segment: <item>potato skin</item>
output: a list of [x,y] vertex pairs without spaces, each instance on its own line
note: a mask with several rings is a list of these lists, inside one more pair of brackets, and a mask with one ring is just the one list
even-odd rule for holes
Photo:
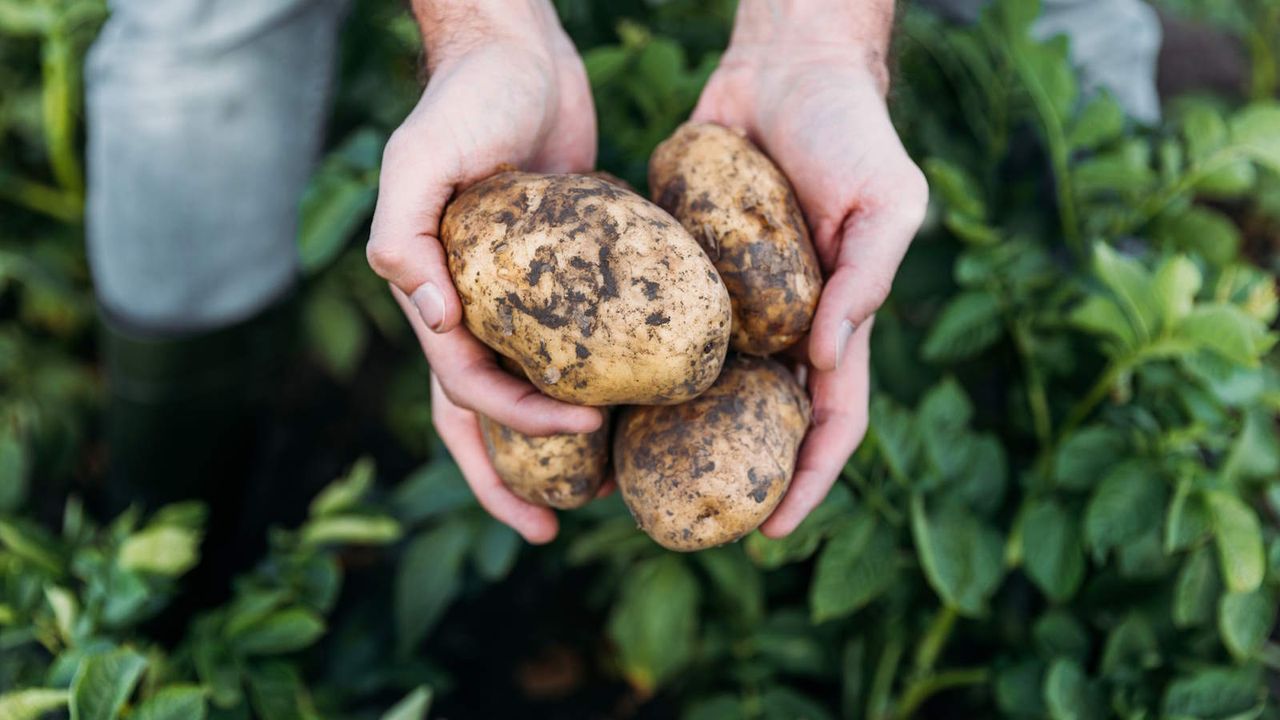
[[606,477],[608,461],[609,415],[606,410],[604,424],[594,432],[582,434],[563,434],[541,437],[528,436],[481,415],[480,427],[488,455],[503,483],[518,496],[532,503],[559,509],[570,509],[582,506],[593,498]]
[[688,122],[654,150],[649,167],[650,196],[683,224],[707,251],[730,292],[733,306],[732,350],[755,355],[770,355],[791,346],[808,332],[821,291],[822,276],[810,235],[790,184],[778,167],[746,138],[720,125]]
[[701,396],[678,406],[631,407],[622,411],[617,421],[613,457],[619,491],[639,526],[658,543],[671,550],[692,551],[735,541],[760,525],[774,510],[790,483],[798,450],[808,426],[810,414],[808,397],[789,371],[774,360],[731,354],[718,381]]
[[668,214],[638,195],[601,179],[580,175],[543,175],[504,171],[465,190],[447,207],[441,230],[450,272],[463,304],[465,322],[473,334],[496,351],[517,361],[532,383],[550,397],[580,405],[673,404],[692,398],[714,383],[726,355],[731,322],[730,300],[725,286],[697,242]]

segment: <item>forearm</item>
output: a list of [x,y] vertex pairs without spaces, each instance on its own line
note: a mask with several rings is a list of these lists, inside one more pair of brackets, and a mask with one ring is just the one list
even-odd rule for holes
[[443,59],[460,56],[477,47],[493,41],[512,41],[551,55],[564,50],[565,38],[553,8],[548,0],[412,0],[411,4],[426,48],[428,70],[433,71]]
[[885,90],[888,84],[887,60],[894,18],[894,0],[740,0],[729,47],[769,46],[773,51],[787,54],[800,53],[825,59],[841,58],[864,64]]

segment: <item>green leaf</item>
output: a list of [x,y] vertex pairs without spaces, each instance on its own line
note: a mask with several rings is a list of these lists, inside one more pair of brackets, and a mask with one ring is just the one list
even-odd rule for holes
[[1185,479],[1180,481],[1168,511],[1165,527],[1164,552],[1170,554],[1190,547],[1209,537],[1212,525],[1208,509],[1203,494],[1193,491],[1191,483]]
[[1154,288],[1160,302],[1161,314],[1166,325],[1175,324],[1190,314],[1202,281],[1201,274],[1197,266],[1184,256],[1174,256],[1163,261],[1156,271],[1154,279]]
[[764,595],[763,576],[738,544],[703,550],[693,556],[705,571],[722,601],[746,622],[755,623],[764,615]]
[[1077,150],[1093,149],[1120,136],[1124,128],[1125,113],[1109,92],[1103,91],[1095,94],[1092,98],[1082,109],[1072,124],[1067,136],[1067,143]]
[[1258,668],[1205,668],[1177,678],[1168,685],[1162,703],[1162,716],[1171,720],[1230,720],[1234,718],[1257,717],[1250,712],[1263,704],[1267,689]]
[[1245,413],[1242,425],[1231,445],[1228,455],[1219,472],[1220,478],[1227,483],[1236,483],[1241,480],[1266,479],[1276,477],[1280,472],[1280,439],[1275,431],[1273,411],[1255,407]]
[[1265,587],[1250,592],[1240,593],[1229,593],[1222,596],[1218,610],[1218,629],[1223,642],[1232,655],[1239,661],[1251,659],[1259,652],[1275,624],[1276,616],[1276,604]]
[[1253,163],[1244,160],[1223,165],[1204,173],[1196,181],[1194,186],[1198,195],[1215,199],[1234,199],[1243,196],[1255,187],[1258,181],[1258,173]]
[[481,577],[492,582],[502,579],[507,575],[517,559],[522,541],[518,534],[508,526],[495,520],[485,519],[472,550],[472,559]]
[[1224,584],[1229,591],[1235,593],[1247,593],[1256,590],[1261,584],[1265,571],[1265,560],[1262,534],[1257,515],[1237,496],[1221,491],[1210,491],[1205,495],[1212,519],[1221,570]]
[[1222,589],[1212,552],[1208,547],[1201,547],[1188,556],[1176,580],[1172,613],[1173,622],[1177,627],[1184,628],[1205,625],[1211,620]]
[[793,720],[830,720],[832,716],[823,706],[814,700],[787,687],[778,685],[770,687],[764,691],[761,701],[763,708],[763,717],[770,718],[787,718]]
[[253,667],[247,675],[248,683],[255,716],[263,720],[317,720],[319,716],[314,709],[312,701],[295,668],[288,664],[280,662],[274,662]]
[[998,299],[986,291],[965,291],[951,299],[936,320],[922,346],[923,358],[936,363],[953,362],[971,357],[984,350],[999,339],[1003,333]]
[[589,50],[583,54],[582,59],[586,69],[592,88],[597,89],[614,81],[626,70],[632,55],[627,48],[616,46],[600,46]]
[[290,592],[282,588],[267,589],[255,587],[241,590],[227,609],[224,630],[224,634],[229,637],[238,635],[262,620],[273,611],[285,604],[290,599]]
[[79,608],[75,595],[65,588],[49,585],[45,587],[46,601],[53,611],[60,636],[68,646],[75,645],[74,638],[77,618],[79,614]]
[[1085,541],[1096,559],[1100,560],[1113,548],[1135,540],[1159,525],[1165,505],[1165,485],[1150,463],[1139,460],[1130,460],[1116,467],[1105,477],[1092,494],[1086,507],[1084,522]]
[[203,720],[208,715],[203,689],[196,685],[171,685],[162,688],[143,703],[129,716],[129,720]]
[[1035,87],[1038,95],[1042,96],[1049,105],[1048,110],[1059,119],[1071,116],[1078,94],[1076,76],[1068,57],[1068,45],[1066,36],[1059,36],[1043,43],[1019,42],[1015,44],[1015,52],[1019,53],[1023,62],[1017,68],[1023,71],[1021,79],[1026,85]]
[[1115,429],[1100,425],[1089,425],[1076,430],[1064,440],[1054,457],[1054,479],[1059,487],[1075,490],[1087,490],[1097,484],[1106,471],[1117,464],[1127,449],[1127,443],[1123,435]]
[[[844,483],[837,482],[820,505],[789,535],[780,539],[770,539],[757,532],[748,536],[744,543],[747,554],[757,566],[767,569],[775,569],[784,565],[805,560],[816,551],[822,539],[829,535],[853,509],[852,495]],[[628,520],[629,526],[634,533],[634,522]]]
[[1178,326],[1177,335],[1230,361],[1249,367],[1257,366],[1261,356],[1270,346],[1265,326],[1235,305],[1217,303],[1197,306]]
[[262,619],[228,638],[237,652],[246,655],[266,655],[290,653],[307,647],[315,643],[326,631],[324,620],[314,612],[301,607],[292,607],[273,612]]
[[1104,649],[1101,665],[1101,673],[1108,678],[1120,682],[1136,682],[1140,680],[1142,672],[1159,666],[1161,660],[1157,637],[1149,621],[1142,614],[1132,613],[1109,633]]
[[218,708],[226,709],[239,705],[243,698],[240,674],[236,660],[221,637],[218,628],[218,617],[210,615],[199,618],[195,621],[192,631],[191,655],[198,679],[208,689],[211,702]]
[[1237,256],[1242,243],[1240,230],[1231,219],[1219,211],[1199,205],[1190,205],[1184,208],[1166,212],[1160,216],[1153,226],[1154,238],[1172,250],[1195,253],[1216,266],[1224,266],[1232,263]]
[[1043,690],[1045,703],[1049,711],[1049,717],[1053,720],[1089,720],[1103,717],[1096,691],[1090,685],[1088,679],[1078,664],[1072,660],[1059,659],[1052,663],[1045,677]]
[[814,622],[821,622],[847,615],[861,608],[889,589],[897,579],[896,544],[892,529],[877,521],[873,513],[864,510],[848,520],[826,545],[818,558],[810,591],[810,607]]
[[983,200],[975,190],[980,187],[976,181],[966,170],[939,157],[929,157],[923,164],[923,169],[928,180],[931,193],[940,198],[949,209],[971,218],[980,220],[986,218],[986,208]]
[[415,689],[381,716],[379,720],[426,720],[430,709],[433,694],[430,688],[424,685]]
[[1042,690],[1045,668],[1042,663],[1034,660],[1026,660],[997,670],[995,680],[994,693],[997,706],[1007,717],[1018,718],[1043,718],[1047,713]]
[[894,474],[909,481],[912,479],[916,464],[921,452],[921,435],[917,430],[915,421],[910,412],[897,405],[884,395],[876,395],[871,401],[868,433],[875,441],[877,447]]
[[365,456],[355,462],[345,477],[335,481],[320,491],[312,501],[310,507],[310,516],[315,517],[337,514],[355,508],[363,499],[373,485],[375,474],[375,465],[372,458]]
[[1094,196],[1114,194],[1124,197],[1137,197],[1153,188],[1158,178],[1151,165],[1151,145],[1143,139],[1132,138],[1117,147],[1076,163],[1072,169],[1072,181],[1077,192],[1082,196]]
[[61,572],[61,561],[55,542],[41,526],[22,520],[6,521],[0,519],[0,545],[17,557],[55,575]]
[[1105,336],[1118,343],[1122,350],[1131,350],[1137,348],[1140,343],[1139,336],[1118,302],[1100,295],[1089,295],[1069,313],[1071,324],[1084,331]]
[[689,704],[680,717],[684,720],[747,720],[749,716],[744,709],[742,701],[736,695],[726,694],[722,694],[699,699]]
[[123,707],[130,697],[148,663],[142,656],[128,649],[121,649],[106,653],[88,656],[82,662],[72,682],[70,693],[70,720],[114,720],[120,717]]
[[304,544],[312,547],[329,544],[350,545],[384,545],[394,542],[401,537],[401,529],[399,523],[387,516],[355,515],[342,515],[338,516],[321,516],[308,521],[301,529],[301,539]]
[[350,379],[363,355],[368,342],[368,331],[363,316],[351,300],[326,287],[322,287],[314,293],[304,307],[303,323],[312,348],[327,370],[339,380]]
[[12,512],[19,507],[26,497],[29,461],[26,445],[19,436],[4,425],[0,423],[0,513]]
[[350,170],[327,162],[323,168],[313,175],[302,197],[299,210],[298,251],[302,272],[307,275],[315,274],[330,264],[342,251],[351,237],[371,215],[377,193],[376,180],[355,175]]
[[169,525],[152,525],[128,537],[122,544],[118,552],[117,561],[121,567],[127,570],[173,577],[181,575],[196,565],[199,559],[200,534],[188,528]]
[[1091,650],[1090,635],[1088,630],[1073,616],[1065,610],[1049,610],[1034,623],[1032,634],[1037,653],[1046,660],[1061,658],[1072,659],[1080,663],[1086,662]]
[[1207,103],[1197,102],[1184,106],[1181,116],[1182,133],[1185,139],[1189,156],[1192,161],[1198,163],[1203,161],[1226,144],[1228,140],[1228,129],[1225,121],[1217,109]]
[[1230,127],[1232,142],[1240,146],[1243,151],[1256,162],[1266,166],[1276,172],[1280,172],[1280,104],[1273,102],[1252,104],[1235,115],[1230,122]]
[[1096,243],[1094,247],[1095,270],[1101,280],[1119,301],[1140,342],[1145,342],[1154,336],[1161,323],[1162,316],[1160,299],[1155,289],[1152,277],[1138,261],[1120,254],[1104,243]]
[[932,467],[948,480],[960,474],[969,464],[974,449],[972,438],[968,433],[968,425],[973,414],[973,406],[963,389],[953,378],[947,378],[930,389],[922,400],[917,415],[916,426],[921,434],[924,447]]
[[0,695],[0,717],[10,720],[38,720],[53,711],[61,709],[67,705],[69,696],[67,690],[40,688],[30,688],[10,691]]
[[997,588],[1003,576],[1003,540],[997,532],[973,516],[954,508],[947,508],[933,514],[927,513],[922,495],[914,494],[911,503],[911,524],[917,552],[929,583],[946,604],[964,616],[975,617],[985,613],[987,601]]
[[1032,504],[1028,509],[1022,523],[1022,534],[1024,565],[1030,578],[1054,602],[1065,602],[1073,596],[1083,580],[1085,567],[1085,557],[1080,532],[1079,519],[1053,500],[1044,500]]
[[470,525],[460,519],[446,523],[419,535],[410,542],[398,566],[395,587],[395,617],[398,647],[402,655],[411,650],[430,632],[460,588],[461,565],[472,537]]
[[422,466],[409,475],[394,491],[391,506],[396,517],[406,524],[414,524],[431,518],[449,514],[461,508],[475,505],[475,498],[457,466],[451,461],[440,460]]
[[664,555],[641,563],[631,568],[623,579],[619,594],[608,621],[608,634],[618,648],[619,662],[625,678],[640,692],[647,694],[684,667],[693,655],[697,626],[698,583],[681,558],[675,555]]

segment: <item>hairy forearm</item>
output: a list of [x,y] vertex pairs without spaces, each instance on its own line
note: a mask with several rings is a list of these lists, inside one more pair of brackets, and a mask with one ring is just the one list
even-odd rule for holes
[[740,0],[729,47],[768,46],[781,53],[799,53],[850,57],[864,63],[884,86],[888,81],[887,60],[894,19],[894,0]]
[[551,54],[563,49],[563,33],[549,0],[410,0],[426,49],[428,70],[434,70],[443,59],[459,56],[483,44],[495,41],[514,41]]

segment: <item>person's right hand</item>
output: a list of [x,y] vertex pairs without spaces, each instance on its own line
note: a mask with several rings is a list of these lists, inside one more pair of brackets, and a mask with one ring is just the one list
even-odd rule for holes
[[559,402],[541,394],[534,386],[501,370],[493,353],[461,324],[462,306],[450,278],[438,232],[445,205],[455,192],[488,176],[503,164],[538,172],[583,172],[593,168],[596,144],[595,116],[584,66],[546,0],[482,0],[461,8],[450,2],[415,2],[428,53],[430,79],[420,101],[386,145],[367,256],[372,269],[385,279],[413,327],[433,372],[433,421],[480,503],[497,519],[513,527],[532,543],[552,540],[558,527],[552,511],[524,502],[498,482],[479,435],[475,412],[531,436],[595,430],[603,420],[599,410]]

